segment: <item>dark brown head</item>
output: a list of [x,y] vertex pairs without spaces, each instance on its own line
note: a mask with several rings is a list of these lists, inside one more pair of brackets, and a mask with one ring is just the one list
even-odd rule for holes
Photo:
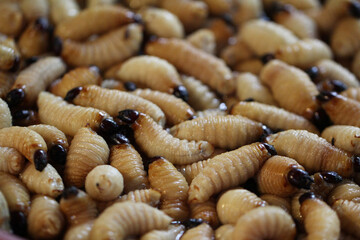
[[44,150],[38,149],[40,150],[35,151],[34,156],[34,163],[36,170],[41,171],[47,166],[48,160],[47,154]]
[[336,184],[342,182],[343,179],[342,178],[339,174],[333,171],[328,171],[326,172],[321,172],[320,174],[324,181],[331,184]]
[[83,87],[79,86],[81,87],[76,87],[72,89],[69,91],[68,92],[64,98],[64,100],[70,103],[72,103],[74,99],[78,96],[83,89]]
[[128,109],[120,111],[117,117],[119,119],[123,122],[127,124],[132,124],[136,121],[139,116],[140,115],[138,111],[130,109]]
[[7,93],[5,100],[7,103],[9,107],[9,108],[13,108],[19,106],[24,101],[25,97],[25,93],[24,89],[20,88],[16,88]]
[[272,156],[277,155],[277,152],[274,146],[267,143],[263,143],[263,144],[267,150],[270,155]]
[[188,101],[189,97],[189,95],[187,90],[184,86],[180,85],[176,87],[175,87],[173,91],[173,94],[174,96],[183,100],[186,102]]
[[67,154],[67,150],[61,145],[60,144],[56,144],[52,146],[48,151],[49,158],[54,162],[61,165],[65,165],[66,161]]
[[287,178],[290,184],[297,188],[302,189],[300,188],[306,189],[310,189],[311,184],[314,182],[313,178],[305,171],[301,169],[293,167],[289,172],[288,171]]
[[316,195],[312,192],[307,192],[303,194],[299,197],[299,201],[301,205],[305,200],[310,199],[316,199]]
[[62,198],[67,199],[72,198],[70,197],[75,197],[77,196],[79,192],[78,188],[75,187],[75,186],[71,186],[65,189],[64,190],[62,194]]

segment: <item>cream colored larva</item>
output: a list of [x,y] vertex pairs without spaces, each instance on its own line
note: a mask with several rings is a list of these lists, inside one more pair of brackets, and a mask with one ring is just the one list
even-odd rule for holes
[[12,118],[10,110],[8,105],[5,101],[0,98],[0,129],[13,126],[12,125]]
[[360,100],[360,87],[351,87],[346,90],[342,92],[341,92],[340,96],[341,95],[347,98],[355,100],[359,102]]
[[[1,59],[0,60],[0,70],[6,71],[15,70],[18,68],[20,59],[20,54],[17,49],[17,48],[13,39],[9,38],[4,40],[0,40],[0,55]],[[11,45],[8,44],[10,43]]]
[[90,8],[95,8],[99,6],[106,5],[113,5],[117,2],[114,0],[89,0],[85,1],[87,2],[87,7]]
[[332,33],[331,38],[331,47],[334,52],[335,56],[341,57],[345,58],[354,56],[356,52],[360,49],[359,38],[360,40],[360,20],[355,18],[345,18],[338,23]]
[[216,208],[216,201],[213,197],[207,201],[202,203],[197,203],[191,204],[189,205],[190,209],[190,218],[195,219],[201,219],[208,223],[213,229],[217,228],[218,227],[220,223]]
[[360,152],[360,128],[356,127],[349,126],[343,125],[334,125],[327,128],[322,132],[321,137],[325,138],[328,142],[339,148],[353,153],[359,156]]
[[12,174],[12,175],[16,175],[20,173],[25,165],[25,159],[23,155],[20,152],[13,148],[5,147],[0,147],[0,171]]
[[225,47],[222,51],[220,55],[223,60],[230,66],[234,66],[239,62],[251,59],[255,54],[244,41],[241,37],[236,37],[236,38],[230,41],[229,40],[229,45]]
[[166,239],[180,239],[183,234],[185,230],[185,227],[182,225],[170,225],[168,229],[166,230],[153,230],[141,236],[140,240],[150,240],[159,239],[157,240]]
[[49,2],[46,0],[24,0],[20,2],[20,6],[23,13],[26,19],[29,21],[33,20],[39,17],[47,17],[49,14]]
[[260,17],[263,12],[263,4],[261,0],[255,0],[251,1],[234,1],[233,3],[236,11],[232,11],[233,20],[236,25],[240,26],[250,20],[253,19]]
[[272,206],[276,206],[281,208],[287,212],[287,213],[291,214],[291,200],[290,198],[286,198],[280,197],[276,195],[270,194],[265,194],[260,196],[261,199],[268,203],[268,205]]
[[[2,1],[0,4],[0,32],[7,35],[12,36],[17,36],[21,31],[23,26],[24,16],[22,12],[18,3],[10,1]],[[9,24],[10,19],[12,24]]]
[[186,39],[189,42],[195,47],[213,55],[216,53],[216,42],[215,35],[212,31],[208,29],[202,28],[188,35]]
[[198,226],[188,230],[185,232],[181,239],[184,240],[190,240],[194,239],[205,240],[210,240],[214,238],[214,232],[212,228],[207,223],[203,223]]
[[341,224],[341,229],[346,232],[358,238],[360,237],[360,229],[359,231],[360,223],[360,204],[352,201],[344,200],[338,200],[332,205],[332,209],[336,212],[340,220]]
[[334,188],[332,190],[329,194],[327,200],[328,204],[331,206],[338,200],[346,200],[358,203],[360,203],[360,186],[357,184],[351,181],[345,182],[344,180],[344,183],[340,184]]
[[50,0],[50,17],[55,24],[57,25],[66,20],[75,16],[80,13],[79,12],[79,7],[77,1],[73,0],[64,0],[60,1],[54,0]]

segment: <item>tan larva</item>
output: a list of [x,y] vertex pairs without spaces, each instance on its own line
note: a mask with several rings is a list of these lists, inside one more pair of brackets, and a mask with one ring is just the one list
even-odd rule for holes
[[90,8],[97,7],[103,5],[114,5],[116,2],[116,0],[87,0],[87,7]]
[[99,165],[107,164],[110,151],[104,139],[89,128],[81,128],[76,134],[73,139],[70,146],[65,167],[64,178],[66,185],[70,186],[83,187],[85,184],[85,180],[88,173],[94,168]]
[[35,239],[50,239],[57,238],[62,232],[65,226],[65,220],[63,215],[60,210],[59,203],[53,199],[46,196],[37,195],[32,201],[31,208],[27,219],[28,223],[28,231],[30,236]]
[[0,41],[0,70],[6,71],[14,69],[16,70],[20,61],[20,55],[16,47],[9,46],[8,43],[4,41],[12,41],[13,43],[11,44],[15,44],[13,39],[7,39],[3,41]]
[[291,202],[289,198],[285,198],[277,196],[278,195],[269,194],[265,194],[260,196],[261,199],[268,203],[268,205],[275,206],[279,207],[286,211],[287,213],[291,214]]
[[171,218],[161,211],[155,208],[148,206],[147,204],[141,203],[124,202],[122,203],[117,203],[105,210],[95,221],[90,234],[90,240],[97,240],[113,238],[121,240],[131,235],[140,235],[153,230],[157,230],[166,229],[171,221]]
[[194,178],[190,185],[189,192],[189,202],[192,203],[204,202],[210,198],[214,194],[234,186],[237,186],[245,182],[250,178],[254,176],[263,164],[271,155],[267,148],[271,149],[271,145],[265,145],[261,143],[255,143],[253,144],[244,146],[236,150],[228,152],[218,155],[211,159],[210,163]]
[[57,25],[66,20],[75,16],[80,12],[78,4],[75,0],[64,0],[60,1],[56,0],[50,0],[50,17],[53,23],[54,21],[55,25]]
[[330,143],[337,147],[346,151],[348,151],[357,155],[359,155],[360,153],[360,128],[356,127],[340,125],[335,125],[327,128],[322,132],[321,137],[324,138]]
[[190,240],[194,239],[203,240],[210,240],[214,239],[214,232],[212,228],[206,223],[202,223],[202,224],[198,226],[193,228],[186,231],[181,238],[183,240]]
[[331,46],[333,51],[336,56],[345,58],[346,57],[352,57],[360,48],[360,20],[353,18],[347,18],[340,21],[336,26],[331,36]]
[[10,232],[12,231],[10,225],[10,214],[7,202],[4,195],[3,195],[1,191],[0,192],[0,230],[7,231],[5,232]]
[[25,17],[28,21],[33,20],[39,17],[48,17],[49,13],[49,2],[46,0],[22,0],[20,4],[21,9]]
[[256,58],[253,58],[239,62],[233,67],[234,71],[241,72],[247,72],[256,75],[260,75],[260,73],[262,69],[264,66],[263,62],[260,59]]
[[280,208],[272,206],[265,206],[267,207],[257,208],[252,210],[248,212],[238,219],[234,230],[232,235],[233,239],[241,240],[250,239],[277,239],[290,240],[295,238],[296,231],[295,224],[293,220],[290,215]]
[[64,188],[63,180],[59,174],[54,167],[49,164],[40,172],[36,170],[34,165],[29,163],[20,174],[20,178],[26,186],[30,192],[38,194],[42,194],[55,198],[59,196],[63,192]]
[[4,100],[0,98],[0,129],[10,127],[12,126],[12,116],[8,105]]
[[28,128],[36,132],[43,137],[44,141],[46,142],[48,149],[51,149],[54,145],[58,145],[62,146],[65,150],[68,150],[69,145],[66,137],[64,133],[55,127],[50,125],[42,124],[37,124],[39,125],[34,125],[28,126]]
[[185,230],[185,227],[182,225],[170,225],[168,229],[166,230],[153,230],[141,236],[140,240],[157,240],[176,239],[180,239],[180,238],[183,234]]
[[300,211],[300,205],[301,207],[299,200],[300,196],[306,192],[308,192],[304,190],[300,190],[299,192],[294,195],[291,199],[291,214],[294,220],[297,222],[302,224],[303,222],[303,217]]
[[[316,96],[319,93],[314,83],[310,79],[306,73],[299,69],[278,60],[274,60],[265,65],[261,72],[260,79],[268,86],[269,86],[273,94],[274,98],[279,104],[279,106],[287,110],[303,116],[308,119],[311,119],[318,106],[316,100]],[[288,79],[292,79],[292,81],[288,81]]]
[[129,10],[122,7],[116,6],[98,6],[98,7],[86,9],[82,11],[74,17],[66,21],[60,23],[56,28],[55,35],[61,38],[66,39],[79,40],[83,40],[94,34],[102,34],[126,24],[134,22],[135,14]]
[[177,16],[183,24],[186,31],[190,32],[198,28],[203,25],[208,15],[208,8],[206,4],[202,2],[198,1],[182,0],[162,0],[160,6],[163,8],[171,12]]
[[116,75],[119,70],[120,70],[123,63],[124,62],[120,62],[115,64],[114,65],[107,69],[104,73],[104,78],[107,79],[116,79]]
[[227,116],[226,111],[219,109],[208,109],[201,111],[197,111],[195,115],[197,117],[202,117],[219,116]]
[[263,133],[262,124],[239,116],[234,116],[229,115],[225,116],[218,116],[197,118],[183,122],[171,128],[170,133],[175,137],[182,139],[201,141],[207,141],[215,147],[229,149],[234,149],[247,144],[255,142],[261,135]]
[[60,130],[67,135],[74,136],[79,129],[83,127],[88,126],[94,129],[98,128],[101,121],[109,116],[106,112],[93,108],[87,108],[73,105],[66,102],[61,98],[46,92],[42,92],[39,96],[37,104],[39,109],[39,116],[42,123],[51,125],[56,127]]
[[[262,20],[252,20],[244,24],[239,34],[243,40],[250,48],[253,51],[259,56],[261,56],[265,54],[274,52],[281,47],[286,45],[295,43],[298,39],[294,34],[282,26],[275,23]],[[263,41],[264,38],[268,41]]]
[[230,190],[221,195],[217,203],[217,212],[220,220],[222,224],[236,224],[237,220],[243,215],[255,208],[267,206],[267,203],[253,193],[245,189],[233,189],[235,190]]
[[135,140],[139,147],[146,153],[148,157],[162,156],[174,164],[188,164],[205,159],[213,153],[214,149],[212,145],[205,141],[193,141],[181,140],[174,137],[165,130],[148,116],[144,114],[140,113],[139,117],[132,126],[134,133]]
[[354,57],[352,62],[351,69],[353,73],[354,74],[355,74],[357,78],[360,78],[360,51],[358,51]]
[[232,13],[232,15],[234,23],[238,26],[240,26],[244,23],[252,19],[255,19],[260,17],[263,12],[263,5],[261,0],[257,0],[249,1],[239,0],[241,1],[234,1],[235,12],[234,10]]
[[30,194],[28,190],[25,185],[21,182],[21,180],[14,176],[4,172],[0,172],[0,190],[4,196],[8,205],[10,211],[18,211],[22,212],[26,215],[27,215],[30,209]]
[[193,46],[206,52],[213,55],[216,53],[216,44],[215,37],[214,33],[210,30],[206,29],[200,29],[187,36],[186,40],[193,45]]
[[358,203],[360,203],[360,186],[350,181],[351,182],[346,182],[343,184],[341,184],[333,189],[328,196],[327,201],[331,207],[337,200],[346,200]]
[[116,80],[112,79],[106,79],[102,81],[100,86],[103,88],[112,89],[114,89],[122,91],[126,91],[125,84]]
[[175,66],[178,70],[183,72],[186,74],[193,76],[219,92],[225,94],[229,94],[234,91],[234,83],[230,69],[226,65],[223,60],[196,48],[186,41],[177,39],[166,39],[162,38],[147,44],[146,49],[146,54],[154,55],[165,59]]
[[184,29],[182,24],[176,15],[166,10],[157,8],[145,8],[138,11],[142,18],[145,24],[145,30],[148,34],[166,38],[184,38]]
[[215,234],[215,239],[218,240],[228,240],[232,239],[232,235],[235,227],[231,224],[225,224],[216,229]]
[[165,60],[152,56],[138,56],[130,59],[123,63],[120,69],[116,74],[116,78],[122,81],[129,81],[142,86],[156,90],[169,93],[173,93],[174,88],[181,85],[180,77],[175,67],[171,64]]
[[0,147],[0,171],[15,175],[19,174],[22,170],[25,164],[25,159],[22,154],[15,149],[13,148],[4,147]]
[[281,129],[285,130],[292,129],[301,129],[318,134],[319,133],[315,126],[311,122],[304,118],[300,116],[277,107],[259,103],[255,102],[239,102],[232,107],[231,114],[244,116],[245,117],[264,124],[272,129]]
[[6,96],[6,95],[10,90],[15,80],[15,76],[9,73],[0,71],[0,98],[4,99]]
[[132,94],[139,96],[152,102],[161,108],[165,115],[167,123],[171,125],[178,124],[191,118],[194,116],[195,112],[188,104],[181,99],[169,94],[161,92],[148,89],[138,89],[134,91],[133,90]]
[[142,27],[137,24],[130,24],[107,33],[92,41],[84,42],[77,42],[69,39],[65,40],[62,45],[61,56],[69,65],[77,67],[94,65],[103,70],[134,55],[140,49],[140,45],[143,37],[142,32]]
[[229,39],[235,35],[235,33],[234,28],[228,25],[228,23],[224,20],[220,18],[214,18],[216,19],[211,19],[206,23],[207,29],[211,30],[213,33],[215,37],[216,47],[216,53],[221,52],[228,44]]
[[69,240],[84,239],[88,239],[89,237],[89,235],[94,223],[94,219],[89,221],[82,224],[71,226],[73,227],[68,228],[64,236],[64,240]]
[[242,101],[251,98],[258,102],[276,106],[277,104],[272,95],[272,94],[268,88],[261,83],[257,76],[251,73],[242,73],[237,76],[236,81],[236,95],[240,101]]
[[112,147],[109,160],[111,165],[117,169],[122,175],[124,179],[124,192],[128,192],[133,191],[139,189],[145,189],[148,185],[148,181],[146,172],[145,172],[142,159],[140,155],[131,144],[120,144]]
[[217,228],[220,224],[218,215],[216,209],[216,201],[215,199],[211,199],[207,201],[202,203],[198,203],[190,204],[190,218],[193,219],[201,219],[208,223],[213,229]]
[[149,171],[148,169],[150,186],[161,193],[161,200],[160,209],[169,216],[176,220],[187,220],[189,213],[189,209],[187,205],[188,192],[189,186],[184,177],[181,173],[179,173],[172,163],[171,163],[165,159],[159,159],[149,165]]
[[23,25],[24,21],[24,17],[22,12],[19,7],[18,3],[8,1],[4,1],[0,3],[0,32],[9,36],[16,36],[21,32]]
[[[325,201],[329,195],[332,190],[339,184],[339,181],[341,183],[342,179],[337,173],[331,172],[320,172],[313,174],[314,183],[312,185],[311,183],[310,191],[314,193],[321,199]],[[335,181],[331,183],[331,180]],[[338,179],[335,178],[337,177]],[[338,180],[336,181],[333,180]]]
[[182,173],[186,179],[189,184],[190,184],[195,177],[209,164],[209,158],[208,160],[198,161],[191,164],[177,166],[178,171]]
[[332,206],[332,207],[336,212],[340,220],[342,230],[358,238],[360,238],[360,204],[351,201],[345,200],[337,200]]
[[247,60],[253,57],[254,55],[253,51],[248,47],[242,39],[241,37],[237,37],[237,38],[232,40],[231,42],[229,39],[229,45],[225,47],[222,51],[220,55],[223,60],[230,66],[234,66],[241,61]]
[[[340,232],[340,222],[338,217],[335,211],[330,208],[327,204],[319,199],[313,198],[309,198],[304,200],[301,204],[300,210],[302,215],[304,219],[304,223],[305,229],[307,233],[307,239],[311,240],[312,239],[324,239],[335,240],[339,238]],[[300,197],[300,201],[302,200]]]

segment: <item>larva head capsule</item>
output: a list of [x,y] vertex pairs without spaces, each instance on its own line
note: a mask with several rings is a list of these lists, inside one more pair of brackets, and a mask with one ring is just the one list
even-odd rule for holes
[[117,118],[119,119],[123,122],[127,124],[132,124],[136,121],[139,116],[140,115],[138,111],[130,109],[125,109],[127,110],[120,111]]
[[336,92],[322,91],[321,91],[319,95],[316,96],[316,99],[321,102],[326,102],[337,96],[337,93]]
[[67,150],[61,145],[59,144],[55,144],[50,148],[48,152],[50,159],[56,163],[61,165],[65,165],[66,161],[67,154]]
[[13,122],[19,121],[27,119],[31,115],[31,111],[30,110],[22,109],[17,111],[12,112],[12,116]]
[[13,108],[18,106],[19,105],[24,101],[25,97],[25,93],[24,89],[20,88],[16,88],[12,90],[6,95],[5,101],[6,101],[9,107],[9,108]]
[[79,190],[74,186],[72,186],[67,188],[63,191],[62,196],[62,198],[66,199],[70,199],[69,198],[77,196],[77,195],[79,192]]
[[34,163],[36,170],[41,171],[45,168],[48,162],[46,151],[38,149],[34,154]]
[[310,175],[305,171],[301,169],[297,168],[293,168],[288,172],[287,177],[287,178],[291,185],[292,185],[298,188],[310,189],[311,184],[314,182],[314,181]]
[[312,192],[307,192],[303,194],[299,197],[299,201],[301,205],[305,200],[310,199],[315,199],[316,197],[316,195]]
[[15,234],[21,236],[25,237],[27,234],[27,218],[23,212],[19,211],[12,211],[10,214],[10,224],[12,229]]
[[342,182],[343,179],[342,178],[339,174],[333,171],[329,171],[325,172],[321,172],[320,174],[324,180],[325,181],[328,183],[335,184]]
[[72,102],[77,96],[78,95],[79,95],[83,88],[84,87],[76,87],[74,88],[69,91],[68,92],[64,98],[64,100],[70,103],[72,103]]
[[305,71],[312,81],[316,80],[319,75],[319,68],[315,66],[314,66],[312,67],[311,67],[305,70]]
[[99,130],[98,131],[106,135],[112,134],[118,132],[119,130],[119,125],[113,120],[109,118],[106,118],[102,120],[99,126]]
[[124,135],[120,133],[116,133],[111,135],[107,137],[106,136],[106,140],[109,145],[116,145],[130,143],[129,139]]
[[289,4],[285,4],[275,1],[273,2],[272,2],[269,8],[269,13],[272,18],[278,13],[282,12],[291,13],[292,9],[292,6]]
[[180,85],[176,87],[175,86],[173,93],[174,96],[180,98],[186,102],[188,101],[189,97],[188,91],[187,90],[184,86]]
[[277,152],[273,145],[271,145],[267,143],[263,143],[263,144],[271,156],[277,155]]
[[348,6],[348,10],[351,15],[356,18],[360,18],[360,3],[356,1],[352,1],[347,4],[349,4]]

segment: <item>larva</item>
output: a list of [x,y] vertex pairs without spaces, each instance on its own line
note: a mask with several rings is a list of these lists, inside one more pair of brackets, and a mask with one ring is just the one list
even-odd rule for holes
[[220,220],[222,224],[236,224],[237,220],[243,215],[247,212],[255,208],[267,206],[268,204],[263,200],[258,197],[253,193],[245,189],[234,189],[227,191],[221,195],[217,203],[216,209]]
[[80,10],[78,4],[75,0],[64,0],[60,1],[56,0],[50,0],[50,17],[52,21],[55,25],[59,25],[60,23],[65,21],[79,14]]
[[148,43],[145,50],[147,54],[163,58],[175,66],[178,70],[187,74],[193,76],[214,89],[223,94],[231,94],[234,90],[234,83],[230,69],[226,65],[222,60],[214,56],[196,48],[186,41],[177,39],[167,39],[161,38],[154,42]]
[[81,224],[75,225],[67,229],[66,234],[65,232],[64,240],[84,239],[88,239],[89,237],[89,235],[94,223],[94,220],[90,220]]
[[61,56],[67,64],[77,67],[94,65],[103,70],[134,55],[140,48],[143,36],[142,31],[142,27],[138,24],[130,24],[117,29],[116,29],[105,34],[93,41],[84,42],[79,42],[69,39],[62,41],[60,39],[58,43],[61,54]]
[[140,202],[146,203],[153,207],[157,207],[159,205],[161,196],[161,193],[153,189],[140,189],[142,190],[137,190],[129,192],[125,195],[122,195],[119,200],[121,202],[125,201]]
[[359,39],[360,41],[360,21],[355,18],[345,18],[338,23],[332,33],[330,41],[332,50],[336,56],[344,58],[348,57],[352,57],[360,48]]
[[36,132],[25,127],[20,127],[15,126],[11,127],[0,129],[0,147],[9,147],[14,148],[27,158],[29,161],[35,165],[36,170],[41,171],[46,167],[47,163],[47,147],[45,142],[43,138]]
[[214,229],[218,227],[220,223],[218,215],[216,209],[216,203],[215,199],[209,199],[208,201],[201,203],[197,203],[191,204],[189,205],[190,209],[190,218],[193,219],[201,219],[206,222]]
[[112,89],[114,89],[122,91],[126,91],[127,89],[125,87],[125,83],[123,83],[113,79],[106,79],[102,81],[100,86],[103,88]]
[[25,164],[25,159],[22,154],[15,149],[13,148],[4,147],[0,147],[0,171],[15,175],[19,174],[22,170]]
[[256,208],[248,212],[243,215],[238,219],[234,230],[232,235],[233,239],[243,240],[248,239],[277,239],[290,240],[295,238],[296,231],[295,224],[293,220],[290,215],[280,208],[272,206],[265,206],[267,207]]
[[252,58],[250,59],[238,62],[234,67],[234,70],[238,72],[247,72],[256,75],[260,75],[260,73],[262,69],[264,66],[263,62],[260,59],[256,58]]
[[335,211],[330,208],[327,204],[319,199],[317,199],[313,193],[309,192],[302,195],[299,200],[301,205],[300,210],[302,215],[304,219],[304,223],[305,229],[307,233],[307,239],[324,239],[335,240],[339,238],[340,232],[340,221]]
[[228,240],[232,239],[232,234],[234,230],[234,226],[231,224],[225,224],[216,229],[215,234],[215,239],[218,240]]
[[29,163],[20,174],[20,178],[24,184],[25,184],[29,191],[33,193],[46,195],[55,198],[59,196],[63,191],[64,187],[63,180],[59,174],[54,167],[49,164],[40,172],[35,169],[34,165]]
[[93,85],[87,85],[83,87],[79,87],[69,91],[65,99],[72,102],[77,105],[85,107],[91,107],[102,110],[106,112],[112,116],[116,116],[118,112],[127,109],[134,109],[149,115],[158,123],[162,126],[165,124],[165,115],[159,107],[153,103],[145,99],[131,94],[123,91],[106,89]]
[[307,191],[302,189],[291,198],[291,214],[294,220],[297,222],[302,224],[303,222],[303,217],[300,211],[300,205],[301,207],[299,200],[300,196],[302,196],[305,192],[309,192]]
[[50,83],[56,79],[65,72],[66,66],[60,58],[56,57],[46,57],[41,59],[27,68],[20,72],[13,86],[11,91],[6,95],[6,100],[10,108],[20,105],[32,106],[36,101],[40,92],[45,90],[50,84]]
[[294,195],[298,190],[302,188],[306,189],[310,189],[310,186],[314,181],[304,169],[304,168],[293,159],[287,157],[279,156],[274,156],[269,159],[265,162],[263,166],[260,170],[257,176],[257,180],[259,191],[263,193],[273,194],[282,197],[290,197]]
[[50,87],[50,92],[54,94],[63,98],[65,97],[68,92],[72,89],[76,87],[87,85],[100,85],[101,79],[100,73],[96,67],[90,67],[88,68],[84,67],[80,67],[72,70],[68,72],[64,75],[60,81],[58,81]]
[[227,116],[226,111],[216,108],[217,109],[208,109],[201,111],[197,111],[195,115],[197,117],[202,117],[219,116]]
[[4,195],[3,195],[1,191],[0,192],[0,230],[2,230],[7,232],[11,232],[10,221],[10,214],[7,202]]
[[88,126],[94,129],[98,128],[102,120],[109,117],[107,113],[98,109],[75,106],[66,102],[61,98],[53,95],[47,92],[43,92],[39,95],[37,103],[39,111],[39,116],[42,123],[54,126],[60,130],[67,135],[74,136],[79,129],[83,127]]
[[354,57],[352,62],[351,69],[353,73],[358,78],[360,78],[360,51],[357,51],[357,52]]
[[277,196],[278,195],[269,194],[265,194],[260,196],[261,199],[268,203],[268,205],[275,206],[279,207],[286,211],[287,213],[291,214],[291,203],[289,198],[285,198]]
[[[262,20],[251,20],[243,25],[239,34],[246,45],[248,45],[252,51],[256,53],[259,56],[269,53],[273,53],[282,46],[295,43],[298,39],[293,33],[284,27],[280,25],[275,23]],[[264,38],[268,41],[263,41]]]
[[360,236],[360,220],[359,216],[360,210],[360,204],[351,201],[345,200],[337,200],[332,206],[333,210],[335,210],[340,220],[341,224],[341,228],[348,233],[359,238]]
[[311,192],[315,193],[317,196],[325,201],[332,190],[339,184],[343,181],[342,177],[335,172],[330,171],[326,171],[326,172],[315,173],[313,176],[314,182],[311,186],[310,188]]
[[165,60],[152,56],[148,56],[137,56],[132,58],[128,60],[123,63],[120,69],[116,74],[116,78],[122,81],[129,81],[142,86],[150,88],[156,90],[169,93],[173,93],[178,86],[181,85],[180,77],[175,67],[171,64]]
[[250,178],[254,176],[266,160],[276,153],[274,149],[271,145],[259,143],[256,143],[244,146],[238,149],[218,155],[211,159],[210,163],[194,178],[190,185],[189,192],[189,203],[193,203],[204,202],[210,198],[214,194],[234,186],[237,186],[245,182]]
[[190,184],[195,177],[209,164],[209,158],[208,160],[198,161],[191,164],[177,166],[178,171],[182,173],[186,179],[189,184]]
[[49,2],[46,0],[23,0],[20,2],[20,6],[23,13],[26,19],[29,21],[33,20],[39,17],[47,17],[49,14]]
[[208,16],[208,8],[206,4],[202,2],[198,1],[184,0],[164,0],[160,2],[160,6],[165,9],[171,12],[177,16],[183,24],[186,31],[189,32],[199,28],[199,27],[203,25],[205,21]]
[[263,12],[263,5],[261,0],[254,0],[250,1],[246,0],[237,0],[239,1],[234,1],[235,12],[233,10],[232,15],[234,23],[238,26],[240,26],[244,23],[252,19],[255,19],[260,17]]
[[327,128],[322,132],[321,137],[325,139],[330,143],[335,146],[346,151],[348,151],[357,155],[359,155],[360,153],[360,128],[356,127],[340,125],[335,125]]
[[294,159],[305,168],[308,172],[325,171],[334,171],[344,177],[350,177],[353,173],[353,160],[343,151],[333,146],[324,139],[316,135],[305,130],[288,130],[271,135],[265,140],[270,144],[272,144],[280,155],[286,156]]
[[130,235],[139,235],[157,229],[166,229],[171,221],[171,218],[161,211],[146,204],[142,203],[134,203],[127,201],[129,202],[117,203],[106,209],[95,221],[90,234],[90,240],[112,238],[121,240]]
[[[278,60],[273,60],[265,65],[261,72],[260,77],[263,83],[270,87],[273,94],[274,99],[278,102],[280,107],[309,119],[311,119],[318,106],[315,96],[319,93],[314,83],[310,79],[306,73],[297,68]],[[288,81],[288,79],[292,79],[292,81]]]
[[227,46],[222,50],[220,55],[222,59],[226,62],[226,64],[230,66],[234,66],[241,61],[247,60],[253,57],[254,54],[252,50],[249,48],[241,37],[238,37],[232,40],[229,40],[229,45]]
[[117,2],[114,0],[87,0],[87,6],[88,8],[92,8],[97,7],[103,5],[113,5]]
[[190,43],[195,47],[204,51],[210,54],[215,55],[216,51],[216,45],[215,36],[213,32],[211,30],[202,28],[198,30],[187,36],[186,40]]
[[229,40],[235,33],[233,27],[229,26],[229,25],[224,19],[220,18],[210,19],[206,24],[207,28],[212,31],[215,37],[216,47],[216,53],[222,51],[227,45]]
[[147,175],[144,169],[142,158],[132,145],[128,144],[119,144],[119,145],[112,146],[109,159],[111,166],[115,167],[122,175],[124,179],[124,192],[128,192],[133,191],[139,189],[143,189],[147,187],[148,183]]
[[6,1],[2,1],[0,4],[0,33],[2,33],[9,36],[14,36],[14,37],[19,35],[22,29],[24,21],[24,17],[22,11],[21,11],[18,3],[14,2]]
[[180,239],[180,238],[183,234],[185,230],[185,227],[182,225],[170,225],[168,229],[169,230],[153,230],[141,236],[140,240],[152,240],[157,239],[155,240],[168,239]]
[[189,209],[187,205],[188,192],[189,186],[185,179],[183,175],[177,171],[173,164],[165,159],[161,158],[154,162],[149,165],[149,171],[148,169],[150,186],[161,193],[161,200],[160,209],[169,216],[176,220],[186,220],[189,214]]
[[4,196],[8,205],[10,212],[11,212],[15,211],[22,212],[26,215],[27,215],[30,209],[30,194],[28,190],[24,184],[17,177],[10,174],[4,172],[0,172],[0,190]]
[[71,186],[83,187],[85,184],[85,180],[88,173],[94,168],[99,165],[107,164],[110,151],[104,139],[89,128],[81,128],[75,135],[71,143],[69,150],[65,167],[64,178],[66,185]]
[[212,228],[206,223],[203,223],[198,226],[190,229],[185,232],[181,238],[183,240],[190,240],[194,239],[205,240],[209,240],[214,239],[214,232]]
[[142,8],[139,12],[145,24],[145,30],[148,34],[166,38],[184,38],[184,28],[177,16],[170,12],[166,10],[157,8],[149,7],[151,8]]
[[226,116],[216,116],[197,118],[192,120],[186,121],[174,126],[170,129],[170,133],[175,137],[182,139],[201,141],[207,141],[215,147],[229,149],[234,149],[239,147],[257,141],[263,132],[262,124],[261,124],[240,116],[234,116],[228,115]]
[[0,129],[10,127],[12,126],[12,116],[9,108],[7,103],[2,99],[0,97]]
[[277,107],[255,102],[239,102],[232,107],[231,114],[235,115],[239,115],[264,124],[274,130],[279,129],[287,130],[288,129],[303,129],[313,133],[320,134],[319,133],[315,126],[311,122],[304,118],[300,116]]
[[360,101],[360,87],[351,87],[346,90],[342,92],[341,91],[341,95],[347,98],[352,99],[358,101]]
[[20,62],[20,55],[16,47],[17,46],[11,46],[15,44],[15,43],[13,39],[7,39],[3,41],[0,40],[0,70],[7,71],[12,71],[16,70],[19,66]]
[[251,73],[242,73],[237,76],[236,81],[236,95],[238,99],[242,101],[251,98],[258,102],[276,106],[277,104],[272,95],[269,89],[261,83],[257,76]]
[[329,194],[327,200],[327,201],[331,207],[337,200],[346,200],[358,203],[360,202],[360,186],[353,182],[349,181],[347,182],[342,183],[344,184],[340,184],[334,188],[332,190]]
[[287,64],[295,66],[304,69],[312,66],[318,61],[325,59],[332,59],[332,54],[331,49],[323,42],[319,40],[309,38],[307,39],[300,40],[292,44],[286,45],[279,48],[275,51],[275,57],[280,60],[287,63]]
[[209,89],[207,85],[204,84],[200,81],[190,76],[182,75],[182,81],[184,85],[188,91],[189,97],[188,102],[190,106],[197,110],[214,109],[219,107],[220,103],[220,101],[213,92]]
[[148,157],[162,156],[174,164],[188,164],[205,159],[213,153],[214,149],[212,145],[205,141],[197,141],[199,142],[183,140],[174,137],[165,130],[148,116],[144,114],[132,110],[128,111],[125,110],[119,113],[120,119],[124,119],[129,114],[137,117],[132,119],[132,124],[131,126],[134,131],[134,138],[139,147],[146,153]]
[[15,80],[15,76],[7,72],[4,72],[0,71],[0,98],[4,99],[11,88]]
[[31,208],[28,217],[28,231],[30,236],[35,239],[49,239],[56,238],[60,235],[63,230],[65,226],[65,220],[63,215],[60,210],[59,203],[53,199],[46,196],[39,195],[32,199]]
[[82,11],[74,17],[57,25],[55,32],[55,35],[63,39],[79,40],[83,40],[94,34],[101,34],[117,28],[123,25],[134,22],[137,17],[133,12],[122,7],[116,6],[98,6],[98,7],[86,9]]

